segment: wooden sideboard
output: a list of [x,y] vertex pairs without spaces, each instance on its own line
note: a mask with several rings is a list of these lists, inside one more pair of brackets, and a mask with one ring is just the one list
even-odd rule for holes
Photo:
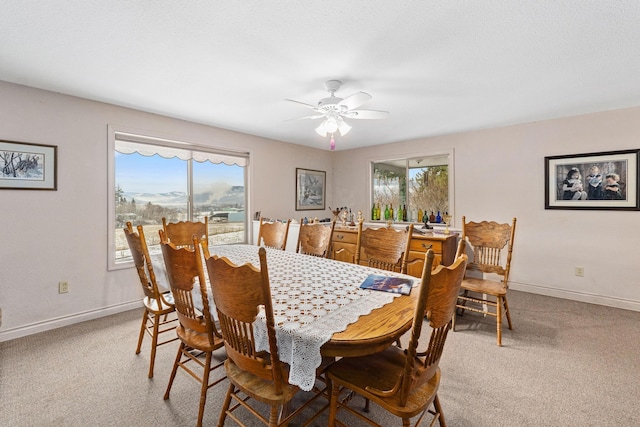
[[[435,234],[430,231],[425,231],[424,235],[414,232],[410,247],[408,273],[416,277],[421,277],[424,261],[424,256],[428,248],[434,249],[434,266],[441,265],[450,265],[454,262],[457,246],[458,233],[444,234]],[[354,263],[355,257],[357,242],[357,227],[341,227],[336,225],[332,240],[332,258],[343,261]],[[361,263],[366,263],[366,260],[361,260]]]

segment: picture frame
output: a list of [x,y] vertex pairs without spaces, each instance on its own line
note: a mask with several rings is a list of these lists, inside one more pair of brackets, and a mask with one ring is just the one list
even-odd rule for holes
[[57,190],[57,146],[13,141],[0,140],[0,189],[33,190]]
[[324,210],[326,201],[326,171],[296,168],[296,182],[295,211],[306,210]]
[[553,156],[545,157],[545,209],[611,210],[640,210],[639,171],[640,149]]

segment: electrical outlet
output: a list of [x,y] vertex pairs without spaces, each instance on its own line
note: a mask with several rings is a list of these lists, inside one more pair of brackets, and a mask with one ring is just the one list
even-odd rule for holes
[[579,277],[584,277],[584,267],[578,266],[576,266],[575,269],[575,275]]
[[58,284],[58,290],[59,294],[66,293],[70,292],[69,291],[69,282],[67,281],[60,281]]

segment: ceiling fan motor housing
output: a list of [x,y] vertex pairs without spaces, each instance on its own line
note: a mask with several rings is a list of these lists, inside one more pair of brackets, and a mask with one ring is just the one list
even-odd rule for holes
[[340,88],[342,84],[342,82],[338,80],[329,80],[325,82],[325,86],[326,90],[330,92],[332,94]]
[[325,113],[330,113],[334,112],[339,114],[346,111],[347,109],[346,107],[338,104],[343,99],[336,97],[328,97],[322,99],[319,101],[317,109]]
[[338,80],[329,80],[325,82],[325,86],[326,90],[330,92],[330,96],[321,99],[318,103],[318,109],[325,113],[335,113],[339,114],[347,110],[346,106],[339,106],[338,103],[344,99],[337,97],[333,94],[342,86],[342,82]]

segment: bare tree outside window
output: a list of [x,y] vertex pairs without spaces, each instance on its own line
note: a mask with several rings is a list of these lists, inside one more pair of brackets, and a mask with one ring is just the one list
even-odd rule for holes
[[407,221],[412,222],[418,221],[418,211],[422,211],[427,215],[432,212],[451,212],[449,200],[449,158],[445,155],[438,156],[428,156],[417,158],[380,161],[372,163],[372,201],[380,206],[381,214],[381,220],[385,220],[384,212],[389,207],[393,206],[394,212],[394,220],[398,220],[397,212],[399,208],[407,208]]

